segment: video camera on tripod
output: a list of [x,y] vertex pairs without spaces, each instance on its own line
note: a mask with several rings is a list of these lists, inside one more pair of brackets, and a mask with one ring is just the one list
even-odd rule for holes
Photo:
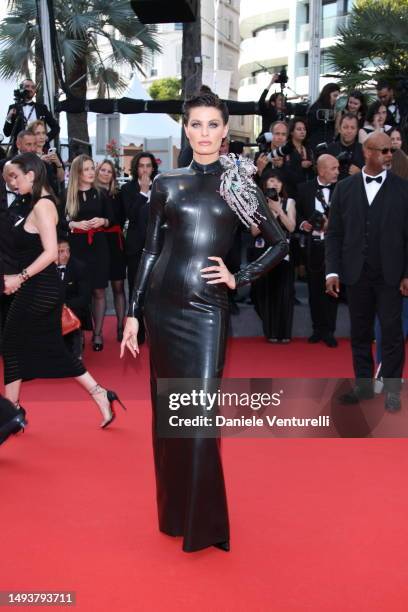
[[14,100],[17,105],[23,105],[30,100],[30,92],[26,89],[21,84],[19,88],[14,90],[13,92]]

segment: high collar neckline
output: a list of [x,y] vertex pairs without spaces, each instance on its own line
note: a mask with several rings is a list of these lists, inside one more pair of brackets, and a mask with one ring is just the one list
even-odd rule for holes
[[191,163],[190,168],[191,168],[202,174],[218,174],[223,171],[223,167],[219,159],[214,162],[210,164],[204,165],[199,163],[193,159]]

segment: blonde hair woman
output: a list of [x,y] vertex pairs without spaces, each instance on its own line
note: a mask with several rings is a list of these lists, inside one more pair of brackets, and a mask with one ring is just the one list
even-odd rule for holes
[[114,304],[117,320],[117,340],[121,341],[123,337],[123,329],[126,310],[126,299],[124,287],[124,281],[126,277],[126,262],[124,244],[123,228],[125,221],[125,215],[123,203],[118,188],[117,183],[116,168],[111,160],[105,159],[98,166],[96,172],[95,186],[101,190],[105,190],[112,200],[113,212],[113,218],[112,225],[110,229],[112,233],[106,235],[109,250],[110,262],[110,271],[109,278],[113,292]]
[[95,167],[92,158],[86,155],[79,155],[72,162],[68,184],[66,202],[66,211],[69,228],[71,232],[69,241],[72,255],[81,261],[86,265],[89,281],[92,291],[92,309],[94,329],[93,338],[93,350],[98,351],[103,350],[103,340],[102,331],[106,306],[105,289],[108,285],[110,267],[109,252],[106,232],[112,223],[113,217],[112,202],[105,191],[96,189],[95,184]]

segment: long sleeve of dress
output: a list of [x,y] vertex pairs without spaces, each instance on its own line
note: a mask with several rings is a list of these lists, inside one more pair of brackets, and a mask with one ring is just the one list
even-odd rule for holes
[[278,223],[271,213],[268,207],[264,196],[260,189],[257,189],[259,213],[264,217],[258,226],[266,243],[270,245],[268,249],[258,258],[241,269],[234,275],[237,287],[253,282],[281,262],[287,254],[289,249],[285,235]]
[[160,180],[157,176],[153,183],[149,207],[149,218],[146,241],[136,277],[133,294],[130,299],[128,316],[133,317],[140,317],[144,296],[150,274],[157,259],[160,253],[162,241],[160,236],[164,210],[165,198],[165,192],[161,189]]

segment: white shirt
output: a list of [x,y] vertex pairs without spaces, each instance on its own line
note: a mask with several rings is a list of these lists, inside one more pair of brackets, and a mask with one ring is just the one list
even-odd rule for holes
[[[140,193],[146,197],[149,203],[151,195],[151,187],[152,183],[150,183],[150,187],[148,192],[144,192],[140,190]],[[140,182],[138,179],[138,181],[140,187]]]
[[8,190],[7,191],[7,204],[8,208],[13,204],[17,196],[17,193],[12,192]]
[[385,170],[375,177],[371,177],[373,178],[382,177],[381,184],[374,180],[367,184],[366,177],[368,176],[365,171],[365,168],[363,168],[362,171],[363,182],[367,197],[368,202],[370,206],[383,184],[386,179],[386,174],[387,174],[386,170]]
[[[380,176],[382,179],[380,184],[376,181],[370,181],[370,183],[367,183],[366,178],[368,176],[365,171],[365,167],[362,170],[362,178],[368,202],[370,207],[378,192],[386,179],[387,171],[385,170],[375,177],[371,178],[376,178]],[[336,273],[331,273],[326,275],[326,279],[330,277],[336,277],[339,275]]]
[[36,106],[24,104],[26,105],[23,105],[23,113],[27,124],[28,124],[36,120],[38,120],[37,119],[35,107]]

